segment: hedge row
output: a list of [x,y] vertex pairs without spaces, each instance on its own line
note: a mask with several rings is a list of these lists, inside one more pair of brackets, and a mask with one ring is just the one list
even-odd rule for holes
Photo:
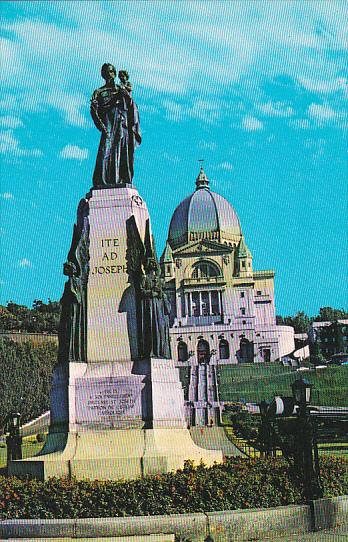
[[54,343],[46,342],[36,346],[30,342],[18,343],[5,338],[0,340],[0,428],[5,424],[7,416],[12,412],[18,410],[22,415],[22,424],[37,417],[49,409],[49,402],[52,371],[57,359],[57,347]]
[[[285,461],[280,459],[266,459],[251,461],[234,458],[223,464],[207,468],[203,466],[194,467],[188,461],[184,468],[174,473],[153,476],[133,481],[108,482],[96,481],[82,481],[53,478],[45,482],[24,479],[0,477],[0,519],[21,518],[64,518],[107,517],[167,514],[262,507],[304,503],[301,482],[293,468]],[[326,497],[348,494],[348,461],[341,458],[322,458],[321,463],[322,478]]]

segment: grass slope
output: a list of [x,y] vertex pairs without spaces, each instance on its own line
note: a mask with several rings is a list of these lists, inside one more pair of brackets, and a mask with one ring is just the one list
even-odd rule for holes
[[[218,372],[219,389],[221,400],[226,401],[237,401],[258,402],[262,400],[271,400],[275,395],[292,396],[291,384],[300,374],[279,364],[235,365],[220,366]],[[348,366],[332,366],[322,370],[302,372],[302,376],[313,384],[313,404],[329,406],[348,406]]]

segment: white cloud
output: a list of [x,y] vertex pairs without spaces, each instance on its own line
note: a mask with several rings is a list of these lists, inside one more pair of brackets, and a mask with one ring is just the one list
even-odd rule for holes
[[66,145],[61,151],[59,156],[65,159],[69,159],[84,160],[88,158],[88,149],[84,148],[81,148],[75,145]]
[[170,120],[175,122],[179,122],[183,120],[184,116],[183,106],[180,104],[176,102],[170,100],[166,100],[162,103],[166,111],[166,117]]
[[172,155],[168,153],[166,151],[163,153],[163,157],[170,162],[176,164],[181,162],[181,158],[180,157],[176,155]]
[[221,115],[220,106],[216,101],[210,101],[199,99],[195,99],[192,106],[187,108],[186,112],[188,116],[198,119],[205,122],[209,124],[214,124]]
[[298,119],[293,119],[289,121],[289,126],[291,126],[295,128],[304,129],[309,129],[310,127],[310,121],[307,119],[300,118]]
[[225,161],[218,165],[219,170],[220,169],[226,170],[228,171],[232,171],[233,169],[232,163]]
[[19,267],[25,268],[29,268],[32,267],[32,263],[26,258],[22,258],[18,263]]
[[37,157],[42,156],[43,152],[39,149],[33,148],[35,149],[24,149],[22,148],[18,139],[13,136],[13,130],[8,130],[0,132],[0,154],[7,154],[17,156],[30,156]]
[[263,129],[263,124],[260,120],[255,117],[251,116],[247,116],[243,118],[242,122],[242,126],[244,130],[249,131],[258,131]]
[[324,122],[330,120],[337,119],[339,115],[329,106],[325,104],[321,105],[323,104],[312,103],[308,108],[308,113],[310,117],[318,121]]
[[272,117],[286,117],[293,116],[294,112],[293,108],[285,103],[280,101],[276,102],[269,101],[269,102],[259,105],[260,111],[266,115]]
[[217,148],[217,144],[215,142],[207,141],[200,141],[197,146],[199,150],[200,149],[203,150],[208,150],[213,151]]
[[8,192],[3,192],[5,193],[1,193],[0,196],[1,198],[6,200],[10,200],[14,199],[14,195],[12,193]]
[[324,94],[334,93],[340,91],[347,90],[347,78],[343,77],[336,77],[338,78],[327,80],[321,80],[317,78],[311,79],[300,79],[299,81],[302,86],[308,90]]
[[23,126],[23,122],[18,117],[12,116],[4,116],[0,117],[0,127],[14,129]]
[[[235,0],[231,9],[231,2],[191,2],[118,2],[116,10],[113,2],[30,2],[25,15],[4,26],[7,35],[2,48],[3,96],[8,96],[5,105],[7,113],[21,116],[21,111],[46,111],[53,107],[61,113],[67,124],[79,127],[88,127],[88,101],[93,89],[102,84],[99,74],[101,64],[107,59],[118,62],[117,68],[126,66],[130,72],[136,101],[145,99],[144,111],[157,108],[163,100],[167,119],[180,123],[186,115],[211,123],[232,113],[222,106],[222,97],[226,93],[244,103],[248,100],[263,102],[263,115],[288,118],[294,114],[290,105],[279,106],[265,98],[263,80],[275,80],[279,76],[297,81],[307,90],[324,93],[334,92],[344,85],[345,54],[346,42],[344,24],[346,13],[344,2],[322,2],[308,0],[301,2],[282,0],[271,2],[246,2]],[[246,122],[246,130],[260,130],[260,120]],[[173,93],[180,96],[180,103],[174,102]]]
[[56,93],[50,93],[47,97],[47,103],[60,110],[64,113],[67,124],[74,126],[84,127],[87,126],[87,121],[81,110],[89,110],[88,102],[88,98],[79,93],[55,92]]

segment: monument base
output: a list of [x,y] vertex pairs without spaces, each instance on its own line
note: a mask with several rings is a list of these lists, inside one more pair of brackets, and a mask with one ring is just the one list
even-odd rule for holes
[[[9,462],[9,474],[16,476],[27,476],[41,480],[45,480],[51,477],[73,477],[77,479],[106,480],[134,479],[146,476],[173,471],[183,467],[186,460],[192,460],[196,465],[203,461],[205,465],[211,466],[216,462],[222,462],[222,453],[218,451],[206,450],[196,446],[192,440],[188,429],[172,428],[159,428],[155,429],[133,429],[119,430],[85,431],[78,433],[50,433],[45,447],[45,454],[22,460]],[[48,452],[59,449],[63,451]]]
[[78,479],[91,479],[108,480],[131,479],[172,471],[183,467],[185,460],[191,460],[198,464],[201,460],[208,466],[222,461],[223,455],[221,451],[203,449],[194,443],[185,423],[183,390],[173,360],[153,358],[134,362],[115,363],[73,363],[57,365],[53,375],[51,399],[51,425],[45,446],[37,456],[23,460],[11,461],[8,468],[9,475],[27,476],[44,480],[53,477],[74,477]]

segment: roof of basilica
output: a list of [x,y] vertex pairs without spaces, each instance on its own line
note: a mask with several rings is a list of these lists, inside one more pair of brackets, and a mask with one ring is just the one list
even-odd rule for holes
[[223,243],[226,242],[231,245],[230,241],[239,241],[242,234],[239,220],[235,211],[229,202],[217,193],[211,191],[209,187],[209,181],[202,167],[196,181],[196,190],[179,204],[175,210],[170,223],[168,241],[172,248],[176,249],[191,242],[195,242],[202,239],[208,239]]

